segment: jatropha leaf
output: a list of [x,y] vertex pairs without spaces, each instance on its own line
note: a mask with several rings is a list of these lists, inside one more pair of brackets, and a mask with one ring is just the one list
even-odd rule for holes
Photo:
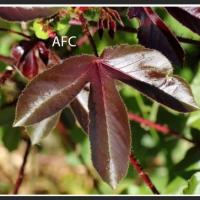
[[102,57],[106,61],[105,64],[110,67],[110,71],[113,77],[114,78],[126,83],[138,90],[148,97],[155,100],[160,103],[180,112],[189,112],[199,109],[195,102],[190,88],[188,84],[181,78],[177,76],[173,76],[173,69],[171,64],[168,59],[159,52],[155,50],[148,49],[141,46],[137,46],[121,45],[113,48],[109,48],[105,50]]
[[108,75],[108,73],[102,64],[98,64],[91,69],[91,84],[89,100],[89,121],[90,119],[89,128],[89,135],[91,144],[92,156],[92,160],[95,167],[103,179],[107,182],[114,188],[115,188],[117,184],[126,173],[128,164],[128,156],[130,153],[130,133],[127,114],[125,107],[119,95],[115,86],[114,80]]
[[[96,83],[98,78],[99,74],[93,75],[92,73],[91,82],[91,96],[89,102],[89,91],[83,90],[79,93],[77,97],[70,105],[79,122],[81,126],[85,132],[90,132],[90,137],[92,152],[92,159],[95,167],[104,180],[112,185],[112,187],[116,187],[118,181],[126,174],[128,158],[127,157],[129,154],[128,150],[130,149],[130,134],[125,135],[121,133],[130,133],[129,129],[127,116],[125,108],[114,85],[114,81],[107,75],[104,77],[102,72],[101,80],[106,82],[103,84],[106,88],[99,88],[100,84]],[[120,123],[124,125],[124,126],[119,125],[118,119],[124,120],[125,121]],[[89,118],[88,101],[91,108],[90,116]],[[102,94],[103,91],[105,94],[105,98]],[[122,149],[118,153],[118,148]],[[106,172],[105,168],[110,169]],[[89,120],[91,125],[89,128]],[[125,144],[129,146],[124,147]],[[102,149],[102,145],[105,147]],[[102,153],[98,152],[105,151]],[[105,103],[105,107],[103,106]],[[108,163],[107,158],[109,161]]]
[[152,48],[158,50],[164,54],[173,64],[178,66],[182,65],[184,56],[184,54],[183,50],[178,41],[176,37],[161,19],[151,8],[147,7],[141,8],[143,7],[140,7],[136,8],[130,8],[128,14],[129,18],[137,17],[140,21],[140,26],[138,30],[138,37],[140,44],[144,45],[145,47]]
[[71,109],[74,114],[76,118],[79,123],[79,124],[86,133],[88,132],[89,120],[89,111],[88,107],[89,91],[88,89],[83,89],[76,97],[72,102],[70,105]]
[[92,63],[96,58],[93,56],[81,56],[79,57],[72,57],[64,61],[60,64],[53,67],[49,70],[47,70],[39,75],[34,79],[30,83],[24,91],[20,96],[18,102],[15,122],[15,126],[31,125],[36,123],[54,114],[62,109],[68,105],[89,80],[89,70]]
[[27,21],[35,19],[35,18],[46,17],[50,16],[54,14],[58,11],[58,8],[36,7],[1,7],[0,10],[0,17],[7,20],[12,21]]
[[167,11],[176,19],[182,23],[182,24],[190,29],[194,32],[198,34],[200,34],[200,7],[166,7]]
[[34,145],[40,143],[40,141],[50,133],[55,127],[60,117],[60,112],[59,112],[33,125],[29,126],[26,127],[27,132],[30,137],[32,145]]
[[16,68],[18,68],[20,72],[21,71],[23,75],[29,79],[31,79],[39,73],[39,72],[44,71],[48,64],[52,62],[52,58],[51,57],[52,51],[46,47],[44,43],[41,41],[28,41],[24,40],[12,48],[12,55],[14,60],[16,64]]
[[[105,50],[100,57],[86,55],[76,56],[66,59],[60,64],[54,66],[33,79],[20,96],[17,105],[14,126],[29,126],[45,119],[64,109],[67,105],[71,105],[72,109],[77,117],[81,113],[77,119],[84,130],[89,132],[89,136],[91,145],[93,164],[102,178],[114,188],[117,184],[125,175],[128,167],[128,158],[130,151],[130,142],[131,144],[129,124],[126,109],[117,91],[114,80],[117,79],[132,86],[147,96],[169,107],[181,112],[188,112],[199,109],[195,103],[190,88],[184,80],[176,76],[172,75],[173,71],[170,63],[166,57],[156,50],[148,49],[142,46],[119,45]],[[89,106],[81,104],[80,97],[83,90],[88,84],[90,85],[89,94],[89,100],[86,98],[84,102],[89,102]],[[86,111],[89,107],[89,119]],[[75,108],[78,102],[80,107]]]
[[[200,68],[199,68],[194,78],[191,83],[191,88],[193,92],[194,96],[195,99],[197,103],[200,103]],[[187,125],[190,127],[200,130],[200,110],[197,111],[192,113],[191,113],[189,117],[188,116]]]
[[186,186],[183,190],[183,194],[186,195],[184,194],[189,195],[196,195],[194,194],[198,195],[200,190],[200,172],[195,172],[197,173],[194,173],[188,181]]

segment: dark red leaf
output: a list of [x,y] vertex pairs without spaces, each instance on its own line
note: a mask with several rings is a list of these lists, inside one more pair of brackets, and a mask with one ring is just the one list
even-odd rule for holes
[[115,32],[111,29],[109,29],[108,34],[109,32],[109,36],[113,39],[115,35]]
[[40,72],[44,71],[47,67],[50,63],[50,65],[59,63],[53,58],[53,51],[52,51],[46,47],[44,43],[40,41],[29,41],[23,40],[25,41],[22,41],[12,49],[12,55],[16,63],[16,67],[21,71],[23,75],[29,79],[31,79],[37,75]]
[[23,40],[19,42],[20,43],[16,45],[12,48],[12,52],[11,52],[14,59],[18,62],[20,62],[20,58],[21,60],[23,55],[25,58],[25,54],[27,54],[35,44],[35,42]]
[[0,10],[0,17],[7,20],[12,21],[25,21],[32,20],[36,18],[52,16],[51,15],[55,14],[55,12],[57,12],[59,8],[37,7],[1,7]]
[[116,10],[109,8],[102,8],[100,14],[98,25],[98,31],[100,39],[101,39],[103,35],[104,29],[107,29],[110,37],[111,37],[113,40],[117,25],[116,27],[116,25],[117,21],[121,26],[125,26],[124,25],[120,16],[117,10]]
[[73,57],[65,60],[60,64],[53,67],[39,75],[34,79],[30,83],[20,96],[17,104],[16,113],[15,126],[31,125],[36,123],[50,116],[66,107],[80,91],[88,81],[88,71],[91,64],[95,57],[91,56],[83,56],[79,57]]
[[60,117],[60,113],[61,112],[57,113],[48,118],[45,119],[40,122],[30,126],[26,127],[26,130],[28,134],[30,137],[32,145],[39,144],[43,138],[47,136],[50,132],[51,133],[57,124]]
[[185,26],[192,30],[194,32],[200,35],[200,7],[166,7],[167,11],[174,17],[179,21]]
[[101,29],[98,29],[98,34],[100,39],[102,39],[104,31],[102,27]]
[[110,78],[101,64],[96,64],[91,70],[90,77],[91,85],[89,101],[89,117],[90,121],[89,126],[89,133],[91,145],[93,163],[98,172],[104,181],[108,182],[114,189],[117,184],[125,175],[128,168],[128,158],[130,151],[130,133],[127,114],[126,110],[122,101],[115,87],[115,84],[111,77]]
[[40,58],[41,58],[45,65],[48,65],[49,59],[49,49],[47,49],[47,48],[43,42],[38,42],[37,46],[39,53]]
[[[93,164],[102,178],[114,188],[124,175],[125,176],[128,166],[128,159],[130,151],[130,132],[127,113],[125,107],[115,86],[114,78],[120,80],[132,86],[151,98],[178,111],[187,112],[199,109],[195,103],[190,89],[186,82],[180,78],[172,75],[173,70],[171,65],[167,58],[157,51],[145,48],[142,46],[121,45],[116,47],[106,49],[100,57],[82,55],[73,57],[65,60],[60,64],[56,65],[33,79],[20,96],[18,102],[16,112],[15,126],[25,126],[37,123],[65,108],[70,103],[73,110],[80,124],[89,134],[91,145]],[[84,86],[90,82],[90,90],[86,93],[84,102],[81,100]],[[88,93],[89,91],[89,120],[88,117]]]
[[165,24],[155,12],[150,8],[143,8],[137,7],[139,8],[130,8],[128,14],[130,18],[136,17],[140,19],[140,26],[138,30],[138,38],[140,43],[146,47],[151,48],[158,50],[164,54],[173,64],[178,65],[182,65],[184,56],[184,53],[176,37]]
[[141,46],[120,45],[113,48],[109,48],[102,53],[104,54],[100,57],[103,59],[104,65],[108,66],[112,77],[120,80],[132,86],[147,96],[171,108],[180,112],[189,112],[198,109],[198,107],[195,102],[190,88],[186,82],[182,79],[176,76],[172,76],[173,69],[168,59],[159,52],[155,50],[148,49]]
[[98,32],[100,39],[102,39],[104,30],[103,29],[103,23],[101,19],[99,19],[98,26]]
[[116,22],[114,21],[110,21],[109,27],[111,27],[109,28],[115,32],[116,30]]
[[39,68],[37,60],[37,58],[32,50],[25,58],[23,62],[20,65],[21,70],[24,76],[30,79],[31,79],[38,74],[38,70]]
[[88,133],[89,119],[89,110],[88,105],[89,89],[88,91],[84,89],[76,96],[76,97],[72,102],[70,105],[71,109],[80,125],[85,132]]

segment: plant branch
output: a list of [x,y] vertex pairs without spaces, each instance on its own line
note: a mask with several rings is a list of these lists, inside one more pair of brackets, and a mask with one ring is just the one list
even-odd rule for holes
[[9,65],[11,65],[15,64],[15,62],[14,58],[8,56],[0,55],[0,61],[1,61]]
[[197,142],[194,141],[186,137],[175,131],[170,129],[168,126],[164,125],[158,124],[149,120],[143,118],[137,115],[132,113],[128,113],[128,117],[129,119],[141,124],[142,124],[154,129],[159,132],[163,133],[165,135],[171,135],[177,138],[182,139],[191,143],[195,145],[197,145]]
[[148,173],[145,173],[142,167],[136,158],[133,152],[132,152],[130,156],[129,157],[130,162],[132,165],[136,170],[143,180],[144,182],[152,192],[154,194],[158,194],[156,195],[160,194],[156,187],[155,186],[152,182],[150,178],[147,174]]
[[177,37],[179,41],[179,42],[186,43],[194,45],[196,45],[200,46],[200,41],[187,38],[181,37],[182,36],[177,36]]
[[14,189],[13,194],[18,194],[19,189],[23,181],[24,177],[25,166],[26,166],[28,156],[30,152],[31,148],[31,142],[29,138],[26,138],[26,147],[25,152],[23,157],[23,161],[19,171],[18,177],[16,181]]
[[0,28],[0,32],[1,31],[12,33],[19,35],[28,39],[31,39],[31,37],[23,33],[17,31],[4,28]]
[[82,24],[84,34],[87,35],[88,38],[95,54],[98,58],[98,53],[96,45],[90,32],[89,29],[87,20],[84,18],[83,14],[80,14],[80,17],[79,17]]
[[7,69],[6,68],[6,72],[5,70],[2,74],[0,72],[0,85],[4,84],[13,74],[14,70],[15,69],[11,67]]
[[[77,41],[77,43],[76,43],[78,47],[81,46],[88,41],[88,37],[85,33],[84,35],[80,37]],[[97,29],[98,28],[93,27],[90,31],[91,36],[92,36],[96,33]]]

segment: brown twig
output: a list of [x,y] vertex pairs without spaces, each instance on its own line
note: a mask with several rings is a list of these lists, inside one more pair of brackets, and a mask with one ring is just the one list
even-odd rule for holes
[[24,141],[26,141],[26,147],[25,152],[23,157],[23,161],[21,166],[19,172],[15,185],[14,189],[13,194],[18,194],[19,189],[23,181],[24,177],[25,166],[26,166],[28,156],[30,152],[31,148],[31,142],[29,138],[28,138]]
[[98,53],[96,45],[90,32],[89,29],[87,20],[84,18],[83,14],[80,14],[79,18],[82,24],[84,34],[87,35],[90,43],[96,56],[98,57]]
[[197,145],[197,142],[194,141],[188,138],[173,130],[171,130],[168,126],[164,125],[158,124],[149,120],[143,118],[137,115],[132,113],[128,113],[128,117],[129,119],[139,123],[147,126],[156,130],[157,131],[162,133],[166,135],[171,135],[177,138],[182,139],[191,143],[195,145]]
[[152,182],[150,178],[147,174],[148,173],[145,173],[142,167],[136,158],[133,152],[132,152],[130,156],[129,157],[130,162],[132,165],[136,170],[143,180],[144,182],[152,192],[154,194],[158,194],[156,195],[160,194],[156,187],[155,186]]
[[11,69],[7,69],[6,71],[1,74],[0,75],[0,86],[6,82],[6,80],[8,80],[13,74],[14,70],[12,67]]
[[15,63],[15,62],[14,58],[8,56],[0,55],[0,61],[1,61],[9,65],[14,65]]
[[12,33],[19,35],[28,39],[32,38],[31,37],[23,33],[17,31],[4,28],[0,28],[0,32],[1,31]]
[[177,36],[177,37],[179,41],[179,42],[186,43],[194,45],[196,45],[200,46],[200,41],[192,39],[186,38],[179,36]]
[[[85,33],[84,35],[80,37],[77,41],[77,43],[76,43],[78,47],[82,46],[84,44],[89,40],[87,35]],[[92,36],[96,33],[97,29],[98,28],[93,27],[90,31],[91,36]]]

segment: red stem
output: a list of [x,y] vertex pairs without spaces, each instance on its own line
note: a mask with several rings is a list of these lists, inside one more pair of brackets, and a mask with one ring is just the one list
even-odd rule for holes
[[31,142],[29,138],[25,140],[26,142],[26,147],[24,155],[22,164],[19,171],[18,177],[16,181],[14,189],[13,194],[18,194],[19,189],[23,181],[24,177],[24,172],[27,161],[27,159],[31,149]]
[[160,194],[156,187],[155,186],[152,182],[150,178],[147,174],[148,173],[145,173],[142,167],[138,161],[133,153],[131,153],[131,155],[129,157],[130,162],[132,165],[136,170],[143,180],[144,182],[152,192],[154,194],[158,194],[156,195]]
[[91,45],[96,56],[98,57],[98,53],[96,45],[90,32],[89,29],[87,20],[84,18],[83,13],[82,15],[81,13],[79,18],[82,24],[84,34],[87,35]]
[[168,126],[155,123],[149,120],[143,118],[137,115],[132,113],[128,113],[128,117],[129,119],[139,123],[147,126],[156,130],[157,131],[162,133],[166,135],[172,135],[176,137],[176,138],[183,139],[193,144],[197,145],[197,142],[194,141],[188,138],[187,138],[184,136],[175,131],[170,129]]

